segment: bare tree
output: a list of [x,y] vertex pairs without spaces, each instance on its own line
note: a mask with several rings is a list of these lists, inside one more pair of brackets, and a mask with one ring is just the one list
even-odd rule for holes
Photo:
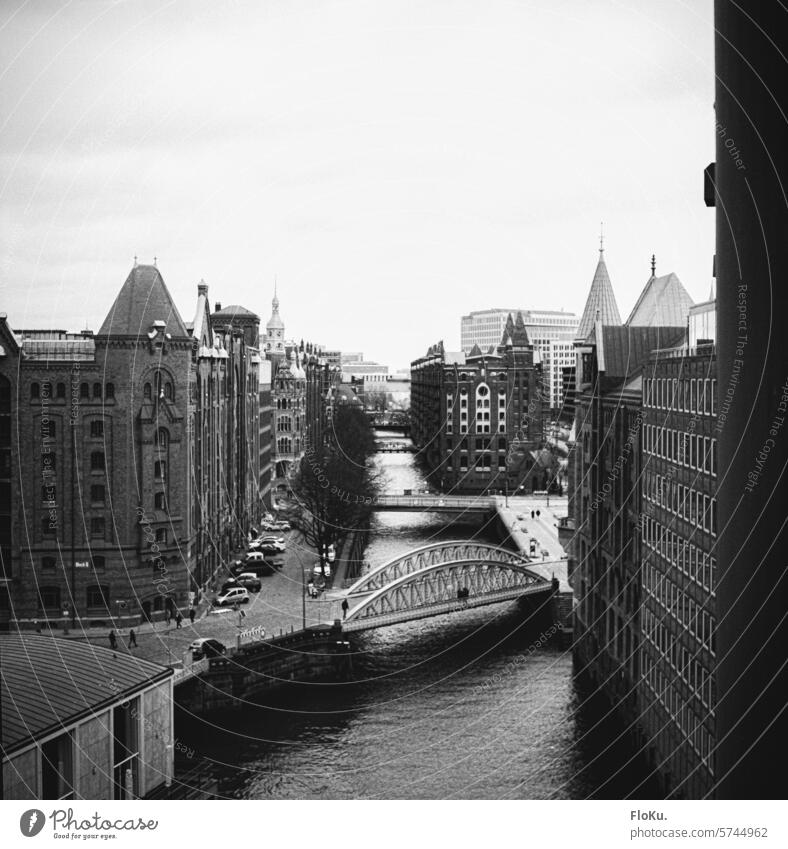
[[330,545],[339,546],[350,531],[367,527],[378,490],[377,476],[369,460],[374,452],[374,437],[362,409],[354,407],[339,407],[334,413],[328,444],[308,447],[291,484],[292,497],[287,513],[292,524],[301,532],[306,543],[315,549],[320,557],[321,568],[325,568],[324,557]]

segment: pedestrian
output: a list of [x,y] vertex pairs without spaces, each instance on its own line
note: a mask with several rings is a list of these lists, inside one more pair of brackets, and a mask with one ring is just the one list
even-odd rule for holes
[[129,640],[128,645],[130,649],[136,647],[137,647],[137,643],[135,631],[132,628],[129,632]]
[[536,517],[538,518],[540,515],[540,510],[537,509],[536,512]]
[[114,629],[109,632],[108,637],[111,649],[115,651],[117,644],[117,640],[116,635]]
[[175,622],[176,620],[176,628],[181,630],[182,626],[182,622],[183,618],[181,613],[179,610],[176,615]]
[[345,619],[346,618],[349,607],[349,605],[346,597],[342,602],[341,606],[343,613],[343,619]]
[[190,622],[193,626],[195,620],[196,612],[194,607],[193,606],[189,608],[189,614]]
[[167,626],[169,626],[172,616],[171,610],[168,606],[165,611],[165,621]]
[[533,510],[531,510],[531,518],[533,519],[535,516],[535,511]]
[[39,621],[35,619],[35,627],[36,633],[41,634],[42,632],[41,625]]

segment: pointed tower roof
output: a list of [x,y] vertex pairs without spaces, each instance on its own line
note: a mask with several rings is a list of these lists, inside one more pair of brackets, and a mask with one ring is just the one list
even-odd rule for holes
[[513,332],[511,337],[513,345],[522,347],[531,345],[530,343],[523,318],[522,313],[518,311],[516,319],[514,323]]
[[604,249],[601,237],[600,239],[599,258],[589,293],[576,335],[577,339],[585,340],[593,329],[596,320],[600,320],[603,326],[621,326],[621,320],[604,258]]
[[155,265],[134,265],[99,330],[98,335],[129,336],[137,337],[149,332],[154,322],[161,321],[166,325],[166,330],[172,337],[188,337],[189,333],[162,278],[161,274]]
[[625,324],[631,327],[682,326],[686,324],[690,308],[694,302],[675,273],[656,277],[652,266],[652,273]]
[[507,319],[500,344],[503,346],[510,344],[515,331],[515,327],[511,312],[509,313]]

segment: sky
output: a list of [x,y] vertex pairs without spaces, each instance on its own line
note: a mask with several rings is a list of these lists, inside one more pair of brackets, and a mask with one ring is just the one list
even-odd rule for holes
[[714,214],[703,205],[703,169],[714,157],[712,0],[475,0],[241,0],[29,2],[7,0],[0,7],[0,304],[12,326],[97,330],[134,262],[156,262],[186,322],[193,318],[199,281],[204,278],[212,301],[242,304],[268,320],[276,280],[287,336],[356,352],[401,370],[439,339],[458,349],[461,314],[490,307],[582,310],[598,258],[600,222],[604,222],[606,260],[622,317],[628,314],[650,273],[651,254],[656,254],[658,275],[675,271],[696,302],[709,297],[714,247]]

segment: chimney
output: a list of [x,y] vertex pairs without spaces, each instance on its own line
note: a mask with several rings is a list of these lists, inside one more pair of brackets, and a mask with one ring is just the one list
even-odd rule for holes
[[222,308],[221,302],[216,302],[215,305],[215,312],[219,312]]

